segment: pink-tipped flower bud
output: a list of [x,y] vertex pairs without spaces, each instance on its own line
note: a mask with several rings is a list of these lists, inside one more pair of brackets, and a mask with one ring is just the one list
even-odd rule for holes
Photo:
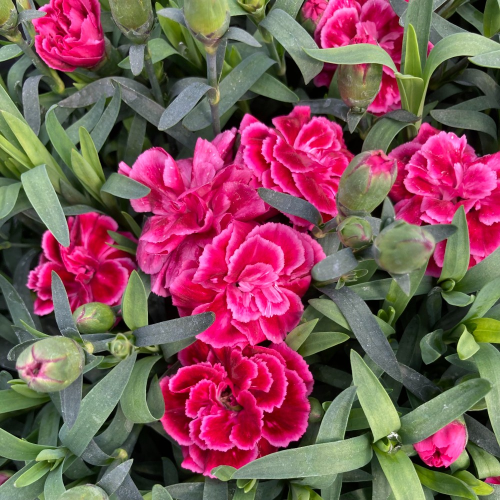
[[14,475],[14,472],[7,470],[4,470],[0,471],[0,485],[2,485],[4,483]]
[[342,244],[347,247],[357,250],[364,248],[372,242],[373,236],[373,231],[369,222],[364,218],[356,216],[350,216],[342,221],[337,228],[337,233]]
[[338,188],[337,201],[339,213],[343,216],[368,214],[384,201],[396,179],[397,173],[397,163],[395,159],[389,157],[381,151],[367,151],[356,156],[350,163],[342,175]]
[[38,341],[25,349],[17,359],[16,366],[20,377],[27,383],[28,387],[38,392],[46,393],[62,391],[78,378],[83,369],[85,360],[83,351],[74,340],[64,337],[50,337]]
[[[363,113],[373,101],[379,92],[382,80],[383,70],[382,64],[367,64],[340,65],[337,71],[338,87],[341,97],[345,104],[351,108],[353,112],[359,113]],[[378,44],[370,35],[361,35],[355,37],[351,40],[351,44],[366,43],[376,45]]]
[[432,235],[419,226],[409,224],[404,221],[398,220],[384,229],[375,239],[373,244],[375,260],[378,266],[382,269],[392,274],[406,274],[421,268],[422,266],[426,265],[435,248],[435,241]]
[[230,19],[230,14],[227,0],[184,0],[184,14],[186,22],[193,35],[207,47],[211,47],[217,45],[229,27]]
[[59,500],[108,500],[109,498],[106,492],[98,486],[87,484],[88,485],[79,486],[67,490],[64,494],[59,497]]
[[111,307],[105,304],[97,302],[93,302],[84,305],[77,308],[73,314],[78,330],[83,334],[104,333],[109,331],[113,326],[116,320],[116,317]]
[[467,429],[464,421],[460,420],[455,420],[434,434],[424,440],[413,445],[419,456],[426,465],[433,467],[447,467],[457,460],[466,447],[468,438]]

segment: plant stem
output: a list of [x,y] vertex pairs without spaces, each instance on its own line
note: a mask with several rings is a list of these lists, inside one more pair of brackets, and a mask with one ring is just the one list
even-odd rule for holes
[[208,84],[213,88],[208,93],[208,98],[211,110],[213,131],[215,136],[221,133],[220,116],[219,106],[220,96],[217,69],[217,47],[206,47],[207,73]]
[[53,92],[57,94],[62,94],[65,90],[65,85],[55,70],[48,67],[39,57],[31,47],[24,39],[17,28],[16,31],[12,36],[6,36],[9,40],[17,44],[30,59],[41,74],[49,78],[50,82],[49,84]]
[[275,38],[265,29],[260,27],[259,26],[259,30],[268,49],[270,56],[277,62],[278,66],[278,75],[282,78],[286,73],[286,65],[284,61],[279,55],[277,50]]
[[151,85],[152,91],[156,101],[162,106],[164,106],[164,102],[163,95],[161,89],[154,67],[151,57],[151,53],[148,46],[146,46],[145,59],[145,68]]

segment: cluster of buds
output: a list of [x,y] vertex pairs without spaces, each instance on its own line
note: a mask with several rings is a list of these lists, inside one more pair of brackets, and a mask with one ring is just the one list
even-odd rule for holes
[[109,0],[109,3],[113,19],[120,30],[128,39],[136,43],[144,43],[149,37],[154,24],[154,17],[151,0]]
[[230,14],[227,0],[184,0],[184,14],[187,25],[194,37],[202,43],[205,47],[210,48],[217,47],[220,41],[228,29],[230,21]]

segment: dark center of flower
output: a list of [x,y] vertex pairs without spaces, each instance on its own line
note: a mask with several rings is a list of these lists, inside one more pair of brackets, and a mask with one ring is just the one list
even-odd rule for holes
[[40,361],[35,361],[34,363],[26,368],[27,376],[32,377],[37,377],[42,369],[43,365],[44,364]]
[[221,393],[218,399],[221,404],[227,409],[233,411],[240,411],[242,408],[238,403],[231,390],[229,387],[226,387]]

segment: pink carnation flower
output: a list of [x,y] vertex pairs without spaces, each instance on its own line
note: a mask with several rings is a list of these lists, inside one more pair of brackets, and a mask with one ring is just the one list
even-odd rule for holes
[[172,284],[171,289],[174,305],[178,306],[181,315],[196,314],[212,310],[216,315],[215,323],[197,338],[215,347],[220,347],[250,344],[255,345],[267,339],[278,344],[299,322],[304,308],[300,300],[310,285],[312,267],[325,257],[320,245],[309,236],[282,224],[269,223],[259,226],[254,223],[234,222],[209,244],[205,248],[199,260],[192,268],[184,270]]
[[[34,312],[39,315],[45,315],[54,311],[51,287],[52,279],[51,272],[55,271],[64,283],[72,312],[81,305],[92,302],[99,302],[112,306],[120,304],[130,273],[137,267],[129,254],[109,246],[115,243],[107,231],[118,231],[118,224],[110,217],[96,213],[88,213],[68,218],[68,224],[70,231],[70,245],[66,248],[59,244],[49,230],[45,232],[42,239],[43,252],[38,266],[30,272],[27,286],[37,294],[34,306]],[[129,233],[120,233],[131,238]]]
[[[338,214],[335,199],[340,178],[353,156],[347,149],[343,139],[342,128],[337,124],[323,117],[311,117],[310,107],[298,106],[289,115],[274,118],[273,123],[276,128],[270,128],[249,115],[245,116],[241,124],[241,145],[244,161],[254,172],[263,187],[271,189],[305,199],[314,205],[322,214],[325,222]],[[296,224],[309,225],[305,220],[294,217],[290,217]]]
[[484,480],[487,483],[491,484],[495,484],[500,485],[500,476],[496,476],[498,477],[489,477]]
[[176,161],[162,148],[153,148],[141,154],[131,169],[121,162],[119,172],[149,187],[151,191],[149,195],[141,199],[131,201],[132,207],[138,212],[153,212],[153,216],[147,220],[139,241],[137,257],[140,268],[152,277],[152,292],[167,297],[172,282],[185,266],[198,259],[204,247],[233,220],[251,221],[266,213],[266,207],[253,186],[254,177],[251,171],[241,164],[232,163],[232,151],[237,131],[231,130],[219,135],[212,143],[202,139],[198,139],[193,158]]
[[419,456],[426,465],[433,467],[447,467],[457,460],[465,448],[468,439],[466,426],[462,423],[458,421],[454,421],[424,440],[413,445]]
[[[453,133],[440,132],[427,124],[423,124],[417,137],[412,141],[393,150],[390,155],[398,160],[398,178],[391,192],[391,197],[396,203],[395,208],[397,217],[413,224],[432,224],[451,223],[456,210],[462,205],[465,209],[469,231],[471,252],[470,267],[481,261],[500,246],[500,152],[478,158],[464,135],[459,138]],[[442,242],[437,245],[428,273],[438,277],[443,264],[446,243]]]
[[103,58],[105,54],[105,42],[103,30],[100,20],[101,8],[99,0],[52,0],[46,5],[42,6],[39,11],[46,12],[46,16],[32,20],[37,34],[35,40],[35,46],[38,54],[51,68],[67,72],[73,72],[77,67],[91,68],[97,65]]
[[313,22],[317,22],[324,12],[328,5],[328,0],[307,0],[302,8],[302,14],[305,19],[311,19]]
[[182,466],[194,472],[210,476],[213,468],[223,465],[239,468],[253,460],[276,451],[278,447],[285,447],[302,436],[306,431],[310,407],[307,397],[312,389],[313,379],[307,365],[301,356],[284,344],[258,347],[212,349],[199,341],[180,353],[179,358],[183,366],[174,376],[163,378],[160,383],[164,396],[166,411],[161,421],[166,432],[181,445],[184,456]]

